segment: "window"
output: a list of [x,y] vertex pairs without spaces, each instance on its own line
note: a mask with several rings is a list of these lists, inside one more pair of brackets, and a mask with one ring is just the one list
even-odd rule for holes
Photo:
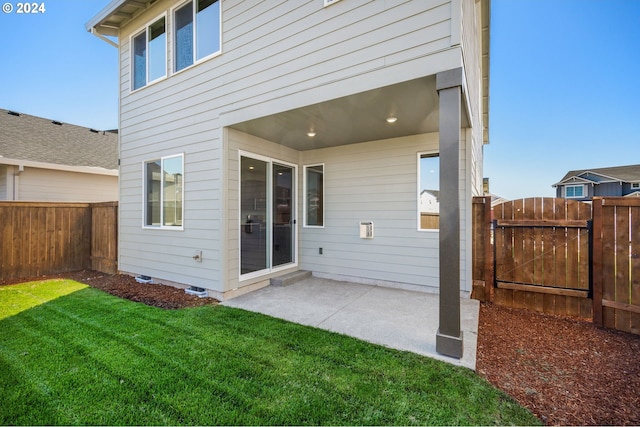
[[174,14],[175,36],[175,72],[179,71],[202,59],[221,51],[221,23],[220,4],[219,0],[192,0],[177,9]]
[[418,161],[419,184],[418,187],[418,230],[439,230],[439,153],[420,153]]
[[631,189],[640,189],[640,183],[631,183]]
[[304,207],[305,211],[304,216],[304,226],[315,227],[324,227],[324,165],[320,164],[319,165],[304,166]]
[[133,72],[132,89],[135,90],[145,86],[149,83],[166,76],[166,18],[162,17],[147,27],[141,32],[134,36],[132,40],[133,48],[132,47],[133,57],[132,62]]
[[565,187],[565,198],[583,198],[584,196],[584,186],[582,185],[571,185]]
[[144,172],[145,176],[145,209],[144,226],[151,227],[183,227],[183,221],[183,154],[165,157],[156,160],[145,162]]

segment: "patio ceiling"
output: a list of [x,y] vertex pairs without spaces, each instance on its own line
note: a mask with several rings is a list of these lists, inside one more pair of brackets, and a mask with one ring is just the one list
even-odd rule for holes
[[[435,76],[426,77],[339,98],[235,124],[230,127],[246,133],[302,151],[432,132],[438,131],[438,108],[439,102],[435,84]],[[391,116],[397,119],[393,124],[386,121]],[[467,126],[466,117],[463,117],[463,126]],[[315,136],[309,136],[308,132],[314,132]]]

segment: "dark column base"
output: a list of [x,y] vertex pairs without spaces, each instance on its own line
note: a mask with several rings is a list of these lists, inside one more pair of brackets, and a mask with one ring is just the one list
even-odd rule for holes
[[439,329],[436,336],[436,351],[441,354],[459,359],[461,359],[463,355],[463,334],[461,330],[459,337],[455,337],[441,334]]

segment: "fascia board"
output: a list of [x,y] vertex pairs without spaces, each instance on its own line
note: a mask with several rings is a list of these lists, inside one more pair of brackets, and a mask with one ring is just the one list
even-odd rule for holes
[[83,173],[98,175],[117,176],[119,175],[118,170],[114,169],[107,169],[99,167],[85,166],[79,166],[65,165],[50,163],[7,158],[0,156],[0,164],[15,166],[20,166],[61,171]]
[[571,177],[552,185],[552,187],[556,187],[560,185],[569,185],[577,183],[592,184],[596,185],[600,183],[598,183],[579,176],[571,176]]

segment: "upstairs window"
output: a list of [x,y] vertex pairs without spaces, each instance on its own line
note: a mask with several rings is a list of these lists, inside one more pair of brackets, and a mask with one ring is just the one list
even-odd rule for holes
[[133,68],[133,80],[132,89],[135,90],[141,88],[154,81],[166,76],[166,18],[162,17],[148,26],[132,38],[133,52],[132,66]]
[[570,185],[565,187],[565,198],[583,198],[584,196],[584,186],[582,185]]
[[174,11],[175,35],[175,72],[179,71],[204,58],[220,52],[221,48],[221,23],[220,0],[191,0]]

